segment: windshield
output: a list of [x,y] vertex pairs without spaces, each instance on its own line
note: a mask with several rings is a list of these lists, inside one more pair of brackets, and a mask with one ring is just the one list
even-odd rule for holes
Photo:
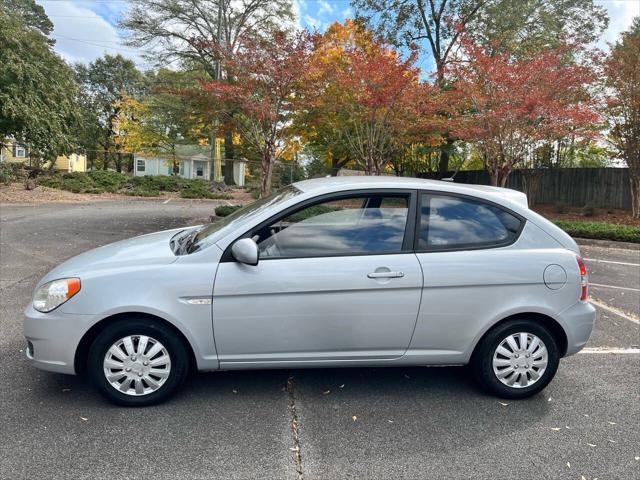
[[198,230],[190,244],[187,253],[191,253],[209,246],[213,243],[218,240],[219,236],[215,234],[228,226],[233,224],[239,226],[243,224],[253,217],[262,213],[266,210],[298,195],[302,192],[293,185],[290,185],[270,195],[245,206],[229,215]]

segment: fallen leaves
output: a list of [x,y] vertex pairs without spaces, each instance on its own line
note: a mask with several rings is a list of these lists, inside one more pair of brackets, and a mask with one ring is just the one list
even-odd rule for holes
[[498,401],[499,404],[503,406],[508,406],[509,404],[510,403],[506,403]]
[[354,416],[351,417],[354,423],[355,422],[356,422],[358,418],[358,417],[354,415]]
[[571,465],[570,462],[567,462],[566,465],[568,469],[571,469]]
[[587,445],[593,448],[596,447],[596,446],[597,445],[593,444],[587,442]]
[[86,417],[81,416],[79,417],[82,421],[87,422],[88,420],[88,418]]
[[551,430],[554,431],[559,431],[562,429],[558,427],[552,427]]
[[327,395],[331,393],[331,390],[327,390],[321,393],[324,395]]

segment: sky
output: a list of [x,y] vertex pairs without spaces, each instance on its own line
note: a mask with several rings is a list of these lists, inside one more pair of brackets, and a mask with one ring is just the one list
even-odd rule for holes
[[[55,50],[66,60],[72,63],[79,62],[87,63],[106,53],[115,54],[119,53],[134,60],[140,68],[144,69],[152,67],[142,56],[143,51],[123,44],[123,32],[118,29],[117,24],[126,12],[128,5],[127,0],[35,0],[44,7],[54,26],[52,36],[56,41]],[[353,10],[349,0],[293,0],[293,5],[299,27],[323,32],[332,22],[353,17]],[[598,45],[605,49],[607,42],[615,41],[619,34],[629,27],[634,16],[640,15],[640,0],[595,0],[607,9],[610,17],[610,25]],[[420,62],[426,66],[431,62]]]

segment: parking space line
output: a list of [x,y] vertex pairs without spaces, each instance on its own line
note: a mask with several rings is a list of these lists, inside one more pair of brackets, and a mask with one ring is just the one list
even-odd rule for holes
[[640,264],[634,263],[624,262],[614,261],[604,260],[589,258],[584,258],[585,261],[612,264],[640,267]]
[[584,354],[640,354],[640,348],[626,348],[604,347],[593,347],[589,348],[585,348],[577,353]]
[[589,282],[589,286],[592,286],[606,288],[624,290],[631,291],[640,292],[640,289],[628,287],[624,287],[608,285],[593,283],[594,282]]
[[626,313],[618,309],[611,307],[592,298],[589,298],[589,302],[594,305],[598,307],[608,311],[627,320],[640,325],[640,319],[636,317]]

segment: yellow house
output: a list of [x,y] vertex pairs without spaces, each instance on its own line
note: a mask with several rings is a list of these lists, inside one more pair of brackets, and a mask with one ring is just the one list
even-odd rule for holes
[[[0,150],[0,162],[19,163],[30,165],[31,161],[27,147],[17,142],[7,138],[2,144]],[[83,154],[73,153],[67,156],[63,155],[57,157],[54,166],[54,170],[65,172],[87,172],[87,157]],[[44,164],[44,168],[47,168],[48,164]]]
[[73,153],[68,156],[58,156],[55,162],[54,169],[58,171],[71,172],[87,172],[87,160],[86,155],[82,154]]

